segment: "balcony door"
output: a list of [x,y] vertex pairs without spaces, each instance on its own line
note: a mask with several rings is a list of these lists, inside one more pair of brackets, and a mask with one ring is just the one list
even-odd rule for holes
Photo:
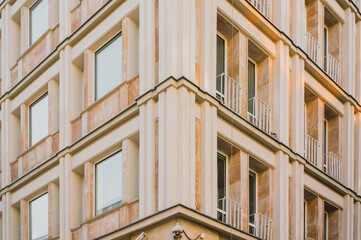
[[248,96],[248,112],[252,114],[253,116],[255,113],[255,108],[254,104],[253,99],[256,95],[256,66],[255,62],[250,59],[248,61],[248,92],[247,90]]
[[326,27],[324,27],[324,69],[327,73],[328,68],[327,70],[328,58],[328,28]]
[[225,88],[225,78],[226,58],[226,44],[224,38],[219,35],[217,35],[217,49],[216,76],[216,84],[217,98],[223,102],[224,102]]
[[217,208],[217,219],[221,221],[225,220],[226,214],[226,202],[224,199],[227,195],[227,160],[226,156],[218,152],[217,157]]
[[324,120],[323,125],[323,146],[324,162],[324,171],[327,171],[327,167],[328,151],[328,124],[327,120]]
[[257,184],[256,173],[249,171],[249,215],[250,217],[249,222],[250,220],[249,226],[249,230],[251,234],[256,234],[256,228],[255,215],[254,215],[257,211]]

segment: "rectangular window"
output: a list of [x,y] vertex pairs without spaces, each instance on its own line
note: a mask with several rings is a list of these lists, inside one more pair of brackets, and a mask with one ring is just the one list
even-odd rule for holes
[[[225,81],[224,76],[221,75],[225,73],[225,40],[221,37],[218,34],[217,37],[217,54],[216,71],[217,75],[216,84],[216,90],[223,95],[225,94]],[[223,96],[217,96],[218,99],[223,100]]]
[[116,206],[121,204],[122,198],[122,153],[121,151],[96,164],[95,169],[95,175],[96,209],[96,214],[99,214]]
[[328,127],[327,120],[324,120],[323,131],[323,141],[324,145],[323,143],[324,160],[324,171],[328,170],[327,169],[327,165],[328,151]]
[[248,60],[248,112],[252,114],[256,113],[255,112],[253,104],[253,102],[251,99],[256,96],[256,65],[250,60]]
[[35,144],[44,138],[48,135],[48,121],[49,117],[48,112],[48,95],[47,93],[41,97],[32,104],[30,105],[29,110],[29,146],[31,146]]
[[324,67],[326,72],[327,70],[327,62],[328,58],[327,60],[328,50],[328,30],[325,26],[324,28]]
[[328,238],[328,216],[327,212],[324,212],[324,221],[323,232],[324,240],[327,240]]
[[[218,205],[218,209],[225,210],[225,206],[222,206],[223,201],[220,199],[224,199],[222,198],[226,197],[226,157],[223,155],[219,153],[218,152],[217,159],[217,195]],[[218,213],[217,219],[222,220],[223,216],[222,217],[223,213],[219,212]]]
[[30,240],[40,240],[47,239],[48,235],[48,195],[47,193],[43,195],[30,202],[29,207],[29,230]]
[[112,90],[117,86],[121,84],[122,80],[122,36],[123,35],[119,34],[104,46],[100,50],[96,52],[96,65],[95,69],[96,73],[95,82],[95,100],[99,99],[108,93]]
[[306,208],[306,201],[304,201],[303,208],[304,214],[303,218],[304,226],[303,225],[304,233],[304,239],[306,239],[307,233],[307,217],[306,213],[307,215]]
[[256,187],[256,175],[254,172],[250,171],[249,174],[249,213],[250,215],[256,213],[256,203],[257,195],[256,197],[257,192]]
[[31,45],[35,42],[49,29],[48,22],[48,0],[38,0],[30,9],[29,15],[30,17],[29,21],[30,23],[30,31],[29,29],[30,37],[29,35],[30,45]]

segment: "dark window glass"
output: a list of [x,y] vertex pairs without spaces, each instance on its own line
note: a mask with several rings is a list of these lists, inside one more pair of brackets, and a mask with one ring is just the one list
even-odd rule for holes
[[[226,157],[220,154],[218,154],[217,159],[217,192],[218,208],[224,210],[225,210],[223,205],[222,207],[222,201],[219,201],[223,198],[226,197]],[[222,218],[222,214],[220,213],[218,213],[218,219],[221,220]]]
[[255,84],[255,65],[253,62],[249,61],[248,62],[248,101],[249,99],[248,106],[248,112],[254,114],[254,111],[253,102],[249,100],[252,99],[254,96],[255,98],[255,89],[256,91]]
[[216,90],[221,93],[224,94],[224,78],[222,78],[221,74],[225,72],[225,41],[219,36],[217,36],[217,60],[216,67],[217,77],[216,86]]
[[249,172],[249,213],[250,215],[254,213],[256,213],[256,177],[255,173],[251,172]]

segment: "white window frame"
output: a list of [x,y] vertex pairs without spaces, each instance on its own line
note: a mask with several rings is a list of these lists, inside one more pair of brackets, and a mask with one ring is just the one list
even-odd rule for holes
[[[217,37],[220,37],[224,42],[224,49],[225,47],[224,52],[225,50],[224,57],[224,74],[227,75],[227,56],[228,58],[227,50],[228,48],[227,39],[224,35],[217,31]],[[218,60],[216,56],[216,61]]]
[[[327,172],[327,165],[324,165],[328,162],[326,162],[328,158],[328,131],[329,127],[328,125],[328,121],[325,117],[323,123],[322,129],[323,127],[323,143],[324,157],[323,166],[324,170],[326,169]],[[326,125],[326,130],[325,128]]]
[[[328,227],[329,217],[327,212],[325,211],[324,210],[323,223],[323,230],[325,234],[324,239],[328,239]],[[326,218],[326,222],[325,220]]]
[[[229,162],[228,164],[229,158],[228,154],[226,154],[223,152],[219,150],[217,150],[217,160],[218,158],[218,154],[223,155],[221,156],[225,157],[225,169],[226,173],[225,171],[226,184],[225,189],[226,187],[225,196],[226,197],[228,198],[228,190],[229,192],[228,187],[229,183],[228,174]],[[218,177],[217,180],[218,182]],[[218,196],[218,191],[217,194]]]
[[258,176],[257,172],[251,169],[249,169],[249,176],[251,173],[254,174],[255,182],[256,180],[255,185],[255,194],[256,192],[255,197],[255,213],[257,213],[258,207],[258,185],[257,187],[258,183]]
[[[42,1],[48,1],[48,15],[47,24],[49,29],[49,0],[36,0],[31,6],[29,9],[29,17],[28,15],[29,23],[28,21],[29,27],[28,25],[29,32],[28,37],[29,35],[29,46],[31,46],[40,39],[42,35],[37,39],[33,42],[32,41],[32,37],[33,33],[32,32],[32,26],[31,28],[32,22],[32,10],[36,8]],[[46,31],[43,33],[44,34]]]
[[[97,96],[97,54],[99,53],[111,44],[120,37],[123,38],[123,32],[121,31],[116,34],[104,44],[98,49],[95,51],[94,56],[94,102],[95,102],[107,95],[108,93],[112,91],[112,90],[100,97]],[[112,89],[114,89],[120,85],[121,85],[124,80],[123,78],[122,81],[122,82],[117,85]],[[122,56],[123,54],[123,47],[122,49]],[[122,40],[123,42],[123,39]]]
[[[254,85],[255,89],[255,97],[259,96],[258,95],[257,86],[258,82],[258,78],[257,73],[258,67],[257,62],[252,59],[253,58],[248,57],[247,66],[247,85],[248,83],[248,78],[249,74],[248,69],[248,61],[249,61],[254,64],[255,68],[255,87]],[[248,94],[248,89],[247,90],[247,96]],[[248,86],[246,87],[248,88]],[[249,99],[248,100],[249,102]]]
[[[94,216],[97,216],[109,211],[123,204],[124,202],[124,197],[122,193],[122,198],[120,202],[115,203],[104,208],[100,209],[98,209],[102,211],[99,213],[97,213],[97,180],[96,165],[102,162],[107,160],[113,156],[117,154],[121,154],[122,156],[122,160],[121,158],[122,164],[122,176],[121,176],[123,179],[123,149],[120,149],[94,163],[93,172],[93,191],[94,207],[93,205]],[[123,192],[124,185],[124,181],[122,179],[122,185],[121,187]]]
[[[47,194],[49,200],[49,192],[47,191],[45,192],[40,193],[42,194],[35,195],[37,196],[28,201],[27,205],[28,205],[27,213],[28,225],[28,239],[31,240],[32,240],[31,231],[32,230],[31,223],[31,202],[32,202]],[[49,209],[48,210],[48,224],[47,229],[49,225]],[[47,233],[47,239],[49,236],[49,230]],[[49,205],[47,206],[49,207]]]
[[31,138],[32,136],[32,121],[31,123],[32,118],[31,111],[32,107],[42,100],[46,97],[48,97],[48,104],[47,102],[48,111],[47,109],[48,115],[48,127],[49,125],[49,96],[48,92],[46,92],[43,94],[30,104],[29,103],[28,110],[28,144],[29,148],[37,144],[47,137],[48,135],[49,137],[49,129],[46,131],[48,132],[46,136],[38,141],[34,143],[33,143]]
[[[328,57],[329,51],[328,53],[329,41],[329,30],[327,26],[325,25],[324,24],[323,30],[323,34],[324,42],[323,40],[324,50],[324,64],[325,70],[327,73],[328,69]],[[328,46],[325,46],[325,42],[326,44]]]

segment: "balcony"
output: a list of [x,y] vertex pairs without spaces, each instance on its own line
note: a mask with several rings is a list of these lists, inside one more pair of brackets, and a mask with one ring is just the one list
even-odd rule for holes
[[334,57],[330,54],[328,54],[326,58],[325,56],[325,70],[329,76],[333,81],[339,85],[341,85],[341,65],[339,61]]
[[242,205],[235,201],[231,199],[225,197],[223,198],[218,200],[218,207],[217,211],[218,219],[219,220],[224,223],[230,225],[235,228],[240,229],[241,229],[242,215]]
[[305,138],[305,158],[311,163],[316,166],[319,166],[319,162],[321,154],[321,146],[319,142],[315,139],[308,135]]
[[305,240],[314,240],[314,239],[310,237],[306,237],[308,238],[305,238]]
[[317,64],[318,64],[318,58],[319,54],[320,46],[318,42],[310,33],[306,33],[306,52],[309,57]]
[[249,103],[248,116],[248,120],[255,126],[268,134],[270,134],[271,128],[271,109],[268,104],[267,104],[258,98],[256,97],[252,97],[254,98],[249,99],[248,105]]
[[332,152],[328,152],[330,153],[325,155],[324,169],[325,173],[326,173],[335,179],[341,182],[342,180],[342,159],[334,153]]
[[259,238],[266,240],[272,239],[272,220],[266,216],[263,215],[259,213],[254,213],[249,216],[249,233]]
[[218,74],[216,81],[216,95],[217,99],[221,101],[222,105],[223,104],[235,112],[240,115],[241,113],[241,85],[236,81],[228,76],[224,73],[223,73],[219,75]]
[[270,5],[269,0],[248,0],[251,4],[261,12],[265,17],[269,19],[270,17]]

